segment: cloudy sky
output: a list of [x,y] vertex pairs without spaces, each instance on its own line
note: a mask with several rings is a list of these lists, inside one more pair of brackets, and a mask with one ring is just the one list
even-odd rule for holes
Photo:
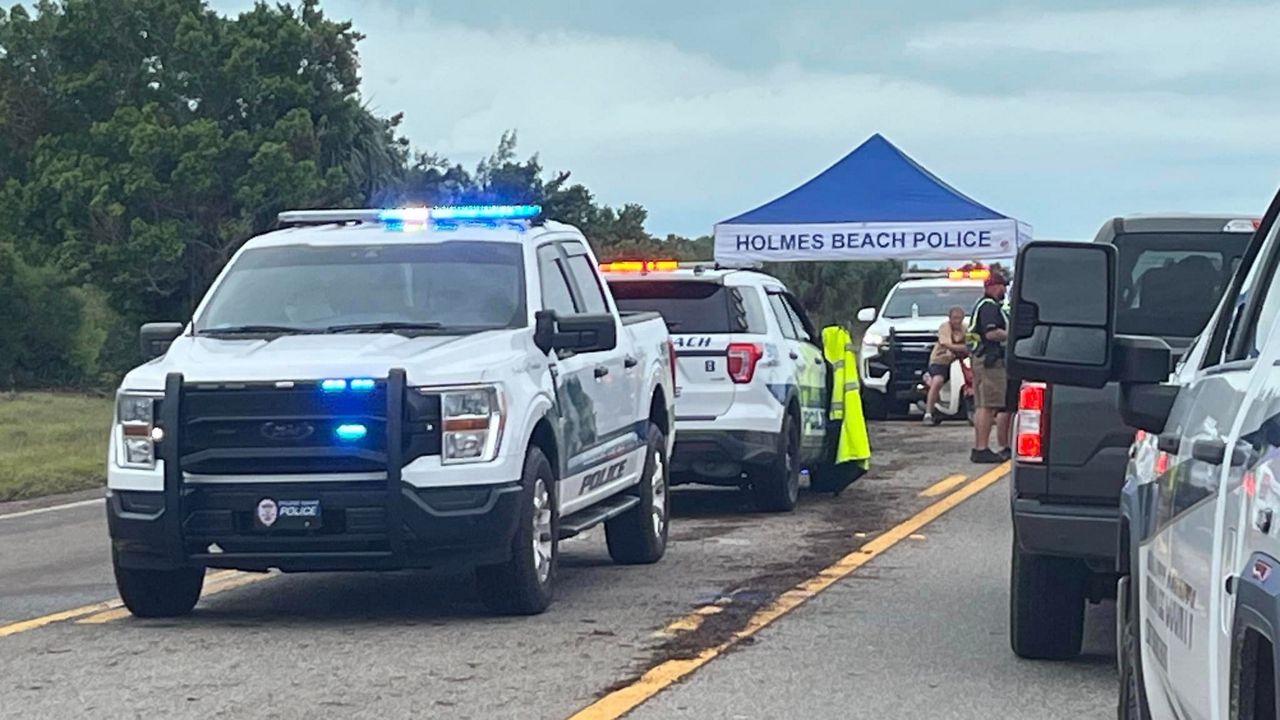
[[[1039,238],[1089,238],[1107,216],[1136,212],[1205,211],[1260,215],[1280,181],[1280,2],[974,0],[889,3],[882,0],[808,0],[791,4],[748,0],[326,0],[329,15],[349,18],[368,36],[361,46],[366,96],[381,113],[405,112],[405,131],[415,146],[470,165],[492,150],[504,129],[518,129],[522,153],[538,152],[548,169],[568,169],[607,203],[640,202],[650,210],[650,231],[705,235],[716,222],[771,199],[821,171],[877,131],[958,188],[993,208],[1032,223]],[[213,0],[216,8],[233,12],[250,4],[243,0]]]

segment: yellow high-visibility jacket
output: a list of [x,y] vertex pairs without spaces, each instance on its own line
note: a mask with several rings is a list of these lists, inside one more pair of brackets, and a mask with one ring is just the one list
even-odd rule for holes
[[849,462],[858,462],[866,469],[871,455],[871,450],[861,402],[857,360],[851,337],[847,331],[837,326],[828,326],[822,330],[824,357],[833,369],[832,398],[829,418],[833,421],[840,420],[841,424],[835,460],[837,465]]

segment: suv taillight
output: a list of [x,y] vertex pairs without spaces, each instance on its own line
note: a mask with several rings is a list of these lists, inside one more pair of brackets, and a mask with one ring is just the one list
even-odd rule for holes
[[1046,420],[1044,413],[1048,391],[1047,384],[1036,382],[1024,382],[1020,390],[1015,432],[1016,436],[1015,448],[1018,461],[1030,463],[1042,463],[1044,459],[1044,442],[1046,427]]
[[760,344],[748,343],[733,343],[728,346],[727,353],[727,362],[728,374],[733,382],[739,384],[749,383],[753,379],[757,364],[763,355],[763,348]]

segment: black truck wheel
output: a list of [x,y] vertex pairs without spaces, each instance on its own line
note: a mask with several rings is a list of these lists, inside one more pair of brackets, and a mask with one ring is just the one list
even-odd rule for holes
[[668,464],[666,460],[666,438],[657,424],[650,423],[648,431],[649,442],[641,482],[632,490],[640,497],[640,503],[625,513],[606,522],[605,529],[607,548],[614,562],[620,564],[651,564],[661,559],[665,552],[668,534],[670,504]]
[[756,505],[759,510],[767,512],[790,512],[794,509],[798,500],[800,481],[800,432],[799,423],[793,412],[788,412],[785,417],[779,439],[780,445],[777,456],[774,462],[752,473],[751,484]]
[[201,567],[182,568],[171,570],[156,570],[122,567],[113,553],[113,568],[118,592],[126,608],[135,616],[141,618],[169,618],[187,615],[193,610],[199,599],[203,588],[205,569]]
[[1010,639],[1013,652],[1020,657],[1028,659],[1068,659],[1079,655],[1082,646],[1085,608],[1086,570],[1080,562],[1072,559],[1043,556],[1026,553],[1021,548],[1015,535],[1013,542],[1010,590]]
[[522,474],[522,488],[519,521],[512,543],[510,559],[506,563],[476,568],[477,587],[484,604],[495,612],[513,615],[530,615],[542,613],[551,604],[558,556],[558,514],[553,492],[555,485],[551,463],[538,447],[528,450]]

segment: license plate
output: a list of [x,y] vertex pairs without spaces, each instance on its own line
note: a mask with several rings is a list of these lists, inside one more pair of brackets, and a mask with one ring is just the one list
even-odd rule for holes
[[320,528],[322,524],[321,504],[319,500],[277,500],[266,498],[258,503],[255,519],[255,523],[260,529],[281,530],[312,530]]

